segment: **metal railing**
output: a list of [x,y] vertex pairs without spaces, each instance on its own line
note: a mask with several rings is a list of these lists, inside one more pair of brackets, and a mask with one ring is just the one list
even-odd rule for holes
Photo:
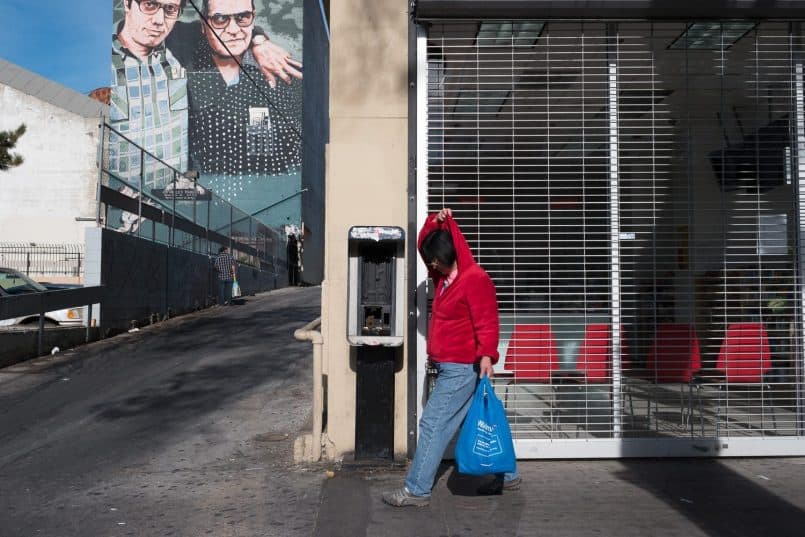
[[238,262],[277,274],[287,271],[285,241],[279,231],[271,228],[226,201],[198,182],[197,174],[178,170],[154,153],[143,148],[123,133],[107,124],[101,124],[101,142],[99,153],[98,211],[97,218],[99,226],[205,255],[215,254],[222,245],[228,247]]
[[322,353],[323,339],[321,332],[321,316],[294,332],[295,339],[302,341],[310,341],[313,346],[313,408],[311,441],[309,445],[310,450],[305,449],[304,458],[312,463],[320,460],[322,452],[323,418],[325,407],[323,375]]
[[101,304],[103,291],[102,286],[93,286],[74,289],[58,290],[44,292],[5,296],[0,299],[0,320],[31,315],[39,315],[38,332],[38,355],[42,355],[43,349],[43,336],[45,328],[45,312],[81,306],[87,306],[85,342],[89,342],[93,315],[93,304]]
[[16,243],[0,242],[0,266],[14,269],[29,276],[46,277],[65,277],[78,278],[82,277],[84,266],[84,246],[80,244],[58,244]]

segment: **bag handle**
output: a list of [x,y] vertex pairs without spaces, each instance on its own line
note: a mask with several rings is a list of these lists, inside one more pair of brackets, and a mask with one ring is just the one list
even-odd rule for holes
[[488,395],[493,389],[489,380],[488,376],[483,376],[480,381],[478,387],[478,395],[483,398],[485,404],[487,404],[489,399]]

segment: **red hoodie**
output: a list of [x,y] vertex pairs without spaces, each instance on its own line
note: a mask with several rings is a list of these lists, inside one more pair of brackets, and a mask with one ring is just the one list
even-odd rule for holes
[[482,356],[490,356],[493,364],[498,362],[499,321],[495,287],[489,276],[475,261],[464,237],[452,217],[448,216],[444,222],[439,223],[434,215],[429,215],[419,234],[418,249],[427,235],[437,229],[445,229],[451,234],[457,257],[458,274],[449,287],[442,289],[446,277],[437,271],[429,268],[429,273],[434,283],[435,292],[427,340],[427,351],[430,359],[438,362],[471,363],[478,362]]

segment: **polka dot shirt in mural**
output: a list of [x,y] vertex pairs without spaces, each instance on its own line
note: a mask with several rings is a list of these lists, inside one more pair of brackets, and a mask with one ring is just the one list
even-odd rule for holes
[[193,68],[188,74],[190,109],[190,150],[193,169],[203,173],[239,175],[245,179],[253,175],[277,175],[287,173],[301,167],[302,82],[296,79],[290,86],[280,81],[274,89],[270,87],[257,67],[248,63],[248,58],[244,58],[239,77],[228,85],[212,61],[212,52],[207,42],[203,40],[199,45]]

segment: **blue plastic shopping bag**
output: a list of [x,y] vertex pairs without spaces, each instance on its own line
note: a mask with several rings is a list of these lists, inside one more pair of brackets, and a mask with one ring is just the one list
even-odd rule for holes
[[494,474],[515,471],[516,461],[510,429],[503,405],[497,397],[488,378],[484,376],[478,384],[470,408],[460,431],[455,451],[455,457],[459,473],[475,475]]

